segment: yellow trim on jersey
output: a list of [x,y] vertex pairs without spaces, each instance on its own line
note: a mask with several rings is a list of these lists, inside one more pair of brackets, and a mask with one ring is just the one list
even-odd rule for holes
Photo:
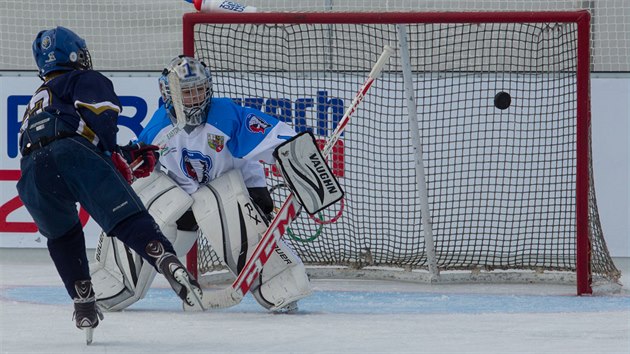
[[[107,101],[92,104],[83,102],[77,100],[74,104],[76,109],[85,108],[97,115],[99,115],[106,111],[111,110],[117,113],[120,113],[120,108],[116,105],[111,102]],[[83,136],[93,144],[98,146],[100,139],[91,128],[87,125],[85,121],[81,118],[79,125],[77,129],[77,133]]]
[[111,102],[108,101],[91,104],[83,102],[77,100],[74,104],[75,108],[78,109],[82,107],[87,109],[93,112],[94,114],[99,115],[108,110],[112,110],[117,113],[121,113],[119,107]]
[[99,139],[97,135],[94,132],[83,120],[84,119],[80,119],[78,128],[77,128],[76,132],[87,139],[89,141],[94,145],[98,145]]

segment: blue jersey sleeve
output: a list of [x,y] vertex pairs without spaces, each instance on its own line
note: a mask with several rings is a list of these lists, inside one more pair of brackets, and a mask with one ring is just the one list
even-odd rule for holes
[[231,138],[226,145],[230,151],[235,157],[256,160],[262,160],[270,163],[274,161],[272,154],[274,149],[280,144],[296,134],[290,126],[274,117],[252,108],[238,106],[231,99],[224,98],[213,100],[209,117],[209,122],[218,128]]
[[144,128],[138,137],[138,140],[147,144],[155,144],[157,135],[167,126],[171,125],[171,121],[166,110],[164,106],[160,106],[154,113],[148,124]]

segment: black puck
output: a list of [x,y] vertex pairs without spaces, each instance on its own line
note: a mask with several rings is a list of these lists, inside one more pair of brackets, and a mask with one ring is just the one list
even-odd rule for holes
[[494,103],[495,107],[501,110],[505,110],[506,109],[510,106],[511,102],[511,96],[507,92],[501,91],[496,94],[494,98]]

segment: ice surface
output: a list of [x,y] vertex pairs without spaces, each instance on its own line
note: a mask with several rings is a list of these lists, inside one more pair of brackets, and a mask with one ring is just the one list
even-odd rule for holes
[[6,257],[6,251],[0,261],[0,353],[339,353],[630,353],[630,295],[625,290],[619,295],[575,297],[575,286],[527,284],[519,285],[433,285],[386,281],[332,280],[314,280],[315,293],[300,302],[300,311],[292,316],[267,313],[249,295],[238,306],[225,310],[201,313],[186,313],[181,310],[181,304],[161,277],[145,298],[125,311],[105,314],[105,319],[95,331],[93,344],[86,347],[84,334],[75,328],[72,319],[72,305],[51,262],[41,250],[33,256]]

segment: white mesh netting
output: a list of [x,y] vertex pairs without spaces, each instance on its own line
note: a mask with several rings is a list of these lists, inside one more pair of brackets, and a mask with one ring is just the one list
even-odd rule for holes
[[[77,0],[53,0],[42,2],[14,0],[0,1],[0,70],[34,70],[30,45],[38,31],[60,25],[73,29],[87,40],[96,68],[100,70],[161,70],[170,59],[182,51],[181,17],[183,13],[196,11],[192,5],[182,0],[125,1],[89,2]],[[259,11],[495,11],[561,11],[583,9],[589,9],[593,15],[592,35],[593,71],[630,71],[630,2],[626,0],[579,1],[575,0],[534,0],[526,1],[504,0],[401,0],[397,1],[377,0],[335,0],[303,1],[267,0],[248,0],[241,3],[257,7]]]

